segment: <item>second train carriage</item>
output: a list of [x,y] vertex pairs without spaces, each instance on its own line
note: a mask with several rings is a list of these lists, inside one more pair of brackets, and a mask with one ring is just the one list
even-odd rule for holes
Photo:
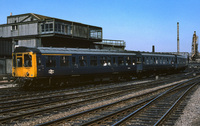
[[184,70],[187,66],[187,58],[182,56],[170,54],[146,53],[142,52],[126,51],[111,51],[107,50],[87,49],[81,49],[59,48],[54,48],[40,47],[36,48],[22,47],[17,47],[13,54],[13,62],[12,75],[17,78],[22,86],[33,85],[37,85],[41,83],[45,84],[49,84],[53,83],[62,84],[79,80],[83,81],[86,80],[101,80],[104,78],[108,78],[116,80],[122,77],[125,78],[132,78],[133,76],[148,75],[146,74],[160,73],[170,71]]

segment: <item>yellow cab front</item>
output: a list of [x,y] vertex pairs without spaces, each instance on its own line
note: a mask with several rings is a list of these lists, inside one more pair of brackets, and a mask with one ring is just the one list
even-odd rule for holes
[[13,53],[12,56],[12,76],[15,77],[28,77],[32,78],[37,76],[37,71],[36,67],[37,69],[36,62],[36,54],[35,54],[32,52],[27,52],[21,53],[21,52],[19,53]]

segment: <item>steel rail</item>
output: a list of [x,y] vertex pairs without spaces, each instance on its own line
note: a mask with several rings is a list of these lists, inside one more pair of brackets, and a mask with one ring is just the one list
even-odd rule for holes
[[[34,100],[51,99],[55,98],[54,99],[58,97],[67,97],[69,98],[64,98],[61,100],[67,101],[72,99],[79,98],[79,99],[81,98],[93,96],[94,94],[89,94],[87,93],[95,92],[95,96],[96,95],[102,94],[107,92],[108,91],[114,90],[110,88],[108,89],[103,89],[87,92],[88,91],[84,92],[72,94],[62,95],[52,97],[52,96],[47,97],[43,98],[33,99]],[[0,109],[4,109],[3,111],[0,111],[0,115],[1,114],[8,112],[15,111],[28,108],[32,108],[38,106],[44,105],[52,103],[60,102],[60,99],[57,99],[53,101],[44,101],[46,102],[42,101],[37,103],[25,103],[17,105],[11,106],[0,107]],[[127,86],[123,86],[122,88],[118,87],[117,86],[116,91],[115,93],[111,93],[113,96],[116,92],[116,95],[119,94],[129,91],[135,90],[141,87],[136,87],[136,85],[132,85],[130,86],[129,84],[130,88]],[[73,95],[78,95],[76,94],[85,94],[87,95],[80,96],[76,96]],[[9,107],[16,107],[18,108],[9,109],[5,109],[8,108]],[[29,99],[22,102],[28,101],[32,101],[32,99]],[[138,84],[136,84],[139,86],[142,86]],[[98,93],[96,92],[99,91]],[[75,97],[71,97],[73,96],[74,96]],[[118,91],[119,90],[121,91]],[[18,107],[19,106],[21,107]]]
[[[159,89],[158,89],[144,94],[131,97],[130,98],[124,99],[120,101],[114,102],[103,106],[97,107],[96,108],[85,111],[72,115],[64,117],[54,120],[44,123],[38,125],[36,126],[41,126],[52,125],[52,124],[66,120],[69,120],[76,117],[81,115],[84,114],[94,111],[95,111],[99,109],[105,108],[106,107],[111,106],[115,104],[117,104],[121,102],[124,102],[131,99],[141,97],[146,95],[151,94],[160,90],[162,90],[168,87],[164,87]],[[83,125],[89,125],[89,124],[97,121],[99,120],[95,120],[88,123],[84,123]],[[186,80],[188,81],[181,82],[181,84],[174,84],[177,85],[181,85],[191,80]],[[145,102],[149,101],[149,98],[148,100],[141,103],[142,104]],[[175,85],[172,85],[167,88],[174,86]],[[124,110],[129,109],[130,108],[125,108]],[[133,107],[137,106],[135,105],[131,106]],[[119,111],[123,111],[123,110],[119,110]]]
[[[156,97],[150,101],[146,104],[141,107],[135,111],[131,113],[117,122],[112,125],[113,126],[123,125],[121,124],[130,118],[134,115],[138,113],[139,112],[144,109],[155,101],[163,96],[168,93],[172,90],[173,90],[178,87],[182,85],[180,84],[167,90]],[[194,81],[193,83],[195,83]]]
[[[105,116],[95,119],[92,120],[88,122],[81,124],[81,126],[86,126],[90,125],[101,124],[101,121],[106,120],[108,120],[110,118],[115,118],[112,116],[115,116],[119,113],[124,113],[124,111],[126,111],[132,107],[133,108],[137,107],[134,105],[132,106],[131,106],[127,108],[119,110],[110,114],[105,115]],[[191,85],[189,84],[187,85],[186,85],[182,87],[179,87],[176,89],[170,91],[172,92],[176,90],[178,90],[186,86]]]
[[155,126],[156,126],[160,125],[163,121],[170,113],[177,105],[189,91],[197,84],[199,83],[196,83],[194,84],[187,89],[174,103],[167,111],[154,125]]
[[[52,110],[61,108],[63,107],[72,106],[86,102],[92,101],[94,100],[101,99],[107,97],[109,97],[115,95],[120,95],[124,92],[125,93],[128,91],[135,90],[134,86],[133,89],[128,88],[128,90],[124,89],[126,90],[119,91],[114,93],[110,93],[109,95],[105,95],[93,98],[90,98],[86,100],[82,101],[80,101],[76,102],[63,105],[59,105],[55,107],[47,108],[40,110],[35,111],[26,113],[19,115],[12,116],[10,117],[2,118],[1,117],[0,122],[7,122],[5,121],[10,120],[14,118],[17,118],[25,116],[34,114],[43,112]],[[2,113],[6,112],[6,110],[3,112]],[[13,109],[16,110],[18,109]],[[26,108],[28,108],[27,106]],[[7,111],[9,111],[8,109]]]

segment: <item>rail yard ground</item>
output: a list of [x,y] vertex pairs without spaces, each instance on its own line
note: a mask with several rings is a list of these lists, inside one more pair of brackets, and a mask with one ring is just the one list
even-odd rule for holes
[[[191,77],[182,77],[183,73],[174,75],[170,75],[159,77],[156,83],[154,78],[145,79],[141,80],[135,80],[127,82],[111,83],[107,84],[91,85],[78,87],[74,87],[66,89],[55,90],[37,91],[23,91],[16,87],[16,85],[5,81],[0,81],[0,95],[1,99],[0,104],[3,107],[0,107],[0,124],[7,125],[43,125],[47,122],[65,117],[73,116],[77,114],[83,114],[84,111],[90,111],[99,107],[105,106],[109,104],[115,103],[117,104],[111,107],[112,109],[108,112],[114,111],[114,109],[118,110],[131,105],[129,102],[138,102],[138,98],[134,99],[130,99],[130,98],[145,94],[141,99],[144,97],[154,97],[170,88],[174,85],[185,82],[190,78],[197,78],[197,81],[199,75],[193,76],[196,75],[191,72],[189,73],[185,73],[185,76],[191,74]],[[183,110],[179,116],[173,124],[177,126],[200,125],[200,84],[198,83],[193,90],[193,92],[188,94],[187,102],[184,106]],[[109,107],[102,110],[97,109],[95,113],[90,112],[91,115],[85,115],[81,117],[76,116],[76,119],[69,119],[73,121],[65,121],[60,124],[69,125],[80,125],[85,124],[89,121],[98,119],[100,114],[105,115],[102,111],[106,111]],[[123,99],[125,103],[117,103],[122,101]],[[150,93],[151,96],[147,95],[144,93]],[[90,116],[93,116],[93,118],[89,120]],[[11,119],[14,115],[15,119]],[[23,119],[22,120],[21,115],[23,115]],[[141,87],[138,85],[144,85]]]

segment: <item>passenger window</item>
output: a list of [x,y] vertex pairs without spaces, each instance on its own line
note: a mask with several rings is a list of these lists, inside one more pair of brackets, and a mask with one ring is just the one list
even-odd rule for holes
[[100,56],[100,62],[101,66],[107,66],[108,65],[107,61],[107,57],[106,56],[102,56],[101,58]]
[[90,66],[97,66],[97,56],[91,56],[90,59]]
[[37,66],[41,66],[41,57],[37,57]]
[[108,66],[111,66],[111,57],[109,56],[107,57],[108,61]]
[[136,63],[136,58],[134,56],[132,65],[135,65]]
[[163,64],[163,61],[161,57],[160,58],[160,64]]
[[113,62],[114,66],[115,66],[119,65],[117,63],[117,57],[113,57]]
[[72,57],[72,64],[73,66],[77,66],[76,61],[76,57]]
[[150,58],[146,57],[146,62],[147,66],[149,63],[149,59]]
[[14,54],[12,58],[13,58],[13,67],[16,67],[16,55]]
[[124,64],[123,57],[118,57],[118,65],[123,66]]
[[22,67],[22,59],[23,58],[19,57],[17,59],[17,67]]
[[32,56],[27,54],[24,54],[24,67],[32,67]]
[[146,62],[145,58],[146,59],[147,58],[143,57],[143,64],[147,63]]
[[158,57],[156,57],[156,64],[159,64],[158,59]]
[[131,65],[131,57],[127,56],[129,57],[126,57],[126,66]]
[[55,67],[56,65],[56,57],[52,56],[47,56],[46,59],[46,67]]
[[141,64],[141,57],[137,57],[137,64]]
[[87,63],[86,56],[79,56],[79,62],[80,66],[87,66]]
[[68,67],[69,65],[69,57],[67,56],[60,56],[60,66]]

